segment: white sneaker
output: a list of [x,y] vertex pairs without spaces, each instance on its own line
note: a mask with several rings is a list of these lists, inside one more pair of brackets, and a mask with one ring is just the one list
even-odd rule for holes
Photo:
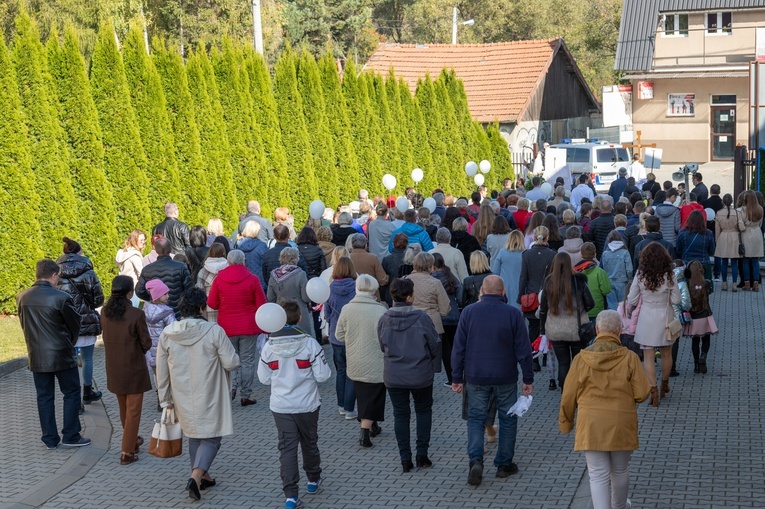
[[[722,281],[720,277],[715,277],[714,279],[713,277],[713,282],[718,282]],[[629,505],[628,504],[628,509],[629,509]]]
[[358,415],[357,411],[354,410],[354,411],[346,413],[345,415],[345,419],[348,420],[353,420],[357,419]]
[[338,406],[338,411],[340,415],[346,415],[346,412],[342,406]]
[[631,501],[628,497],[626,500],[626,509],[631,509],[632,507]]

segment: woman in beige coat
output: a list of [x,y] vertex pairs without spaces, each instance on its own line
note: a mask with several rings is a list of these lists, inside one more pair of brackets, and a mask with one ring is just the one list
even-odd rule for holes
[[668,380],[672,367],[672,345],[677,338],[667,341],[665,334],[666,327],[675,317],[673,306],[681,303],[681,293],[677,282],[674,277],[674,262],[665,248],[657,242],[651,242],[644,247],[640,254],[638,271],[632,283],[628,297],[629,304],[634,307],[643,299],[635,334],[635,342],[641,345],[644,355],[644,368],[651,386],[651,406],[659,406],[654,349],[659,347],[661,355],[661,370],[662,376],[661,397],[670,392]]
[[384,359],[378,338],[377,329],[379,320],[386,312],[386,307],[374,298],[379,286],[373,275],[361,274],[356,279],[356,293],[352,300],[343,307],[339,316],[335,333],[335,338],[346,346],[347,376],[353,381],[357,402],[358,416],[361,421],[359,444],[363,447],[372,447],[371,437],[377,436],[381,431],[378,421],[383,421],[386,396],[386,390],[383,381],[383,369]]
[[752,290],[758,293],[759,289],[759,260],[763,255],[763,234],[761,229],[761,225],[763,220],[763,208],[758,202],[757,197],[754,191],[748,190],[743,193],[743,205],[741,209],[742,218],[745,226],[745,230],[742,234],[742,241],[745,247],[745,251],[743,267],[744,291]]
[[724,208],[717,212],[714,222],[715,222],[716,245],[714,256],[721,259],[722,291],[727,291],[727,269],[729,261],[731,262],[732,278],[732,292],[738,291],[736,283],[738,279],[738,265],[737,260],[741,257],[738,250],[739,242],[742,233],[746,229],[741,212],[732,207],[733,199],[731,194],[727,194],[722,198]]
[[207,322],[203,317],[206,309],[206,297],[204,291],[198,288],[191,288],[184,293],[180,301],[180,320],[167,327],[160,336],[157,352],[157,381],[161,406],[175,409],[184,434],[189,438],[189,453],[191,464],[191,474],[186,487],[190,497],[197,500],[201,498],[200,490],[214,486],[216,482],[209,474],[210,467],[220,447],[222,437],[233,434],[232,410],[230,392],[230,372],[239,367],[239,358],[226,334],[219,325]]
[[413,261],[413,272],[405,277],[414,283],[414,300],[412,306],[426,313],[432,320],[438,334],[443,336],[444,330],[441,317],[448,315],[450,308],[450,301],[448,295],[439,280],[432,277],[434,258],[432,254],[424,252],[417,254]]

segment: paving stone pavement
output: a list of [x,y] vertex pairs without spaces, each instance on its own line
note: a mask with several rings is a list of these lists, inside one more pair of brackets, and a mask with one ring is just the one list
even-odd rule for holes
[[[639,407],[641,448],[632,457],[630,495],[634,508],[686,508],[765,507],[765,474],[763,470],[765,420],[760,395],[765,379],[765,347],[763,343],[763,293],[724,293],[717,291],[711,301],[721,333],[712,339],[708,375],[694,375],[689,341],[681,344],[678,368],[682,376],[671,380],[672,391],[657,410],[644,404]],[[459,417],[460,397],[441,385],[446,376],[438,373],[434,390],[434,420],[430,454],[434,467],[402,475],[392,428],[392,410],[388,403],[382,435],[374,439],[375,447],[368,450],[358,447],[358,423],[344,420],[336,411],[333,380],[321,385],[323,405],[319,427],[324,483],[318,495],[302,496],[307,508],[463,508],[484,507],[519,508],[590,508],[584,457],[573,451],[573,436],[560,435],[556,425],[560,392],[548,390],[545,372],[536,381],[533,408],[520,420],[515,458],[521,473],[504,480],[495,479],[491,462],[495,448],[490,444],[484,481],[478,489],[467,486],[466,426]],[[204,507],[229,508],[283,508],[275,430],[268,407],[268,388],[256,387],[257,405],[245,408],[234,405],[235,436],[225,437],[212,471],[219,485],[205,492],[201,502],[191,502],[182,490],[188,475],[187,446],[182,457],[164,460],[142,453],[140,462],[127,466],[119,466],[121,431],[115,397],[104,389],[103,350],[97,347],[95,381],[104,391],[103,406],[114,428],[108,449],[87,473],[38,506],[53,509]],[[73,453],[67,450],[47,451],[40,441],[32,378],[24,369],[0,379],[1,460],[5,476],[0,496],[0,508],[34,506],[18,504],[23,493],[28,493],[68,461]],[[141,433],[147,439],[157,414],[154,392],[145,394]],[[89,415],[103,411],[97,403],[89,407],[84,420],[88,436]]]

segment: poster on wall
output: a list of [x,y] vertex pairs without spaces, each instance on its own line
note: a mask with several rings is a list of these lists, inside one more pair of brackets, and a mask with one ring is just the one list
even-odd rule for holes
[[644,100],[648,100],[653,99],[653,82],[647,82],[643,81],[638,83],[638,95],[639,99]]
[[632,125],[632,85],[614,85],[602,87],[603,109],[603,126],[607,127]]
[[668,94],[667,111],[667,116],[674,117],[691,117],[695,116],[695,94]]

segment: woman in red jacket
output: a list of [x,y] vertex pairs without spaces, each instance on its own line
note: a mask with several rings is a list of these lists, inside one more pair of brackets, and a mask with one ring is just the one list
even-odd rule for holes
[[[245,254],[239,250],[232,250],[227,257],[229,266],[219,272],[212,285],[207,303],[210,308],[218,310],[218,323],[225,331],[240,358],[241,365],[238,371],[240,380],[239,387],[242,406],[254,405],[257,401],[252,397],[252,388],[257,368],[258,356],[257,346],[259,337],[263,333],[255,323],[256,310],[267,301],[259,279],[250,272],[245,265]],[[236,396],[237,385],[233,384],[232,399]]]

